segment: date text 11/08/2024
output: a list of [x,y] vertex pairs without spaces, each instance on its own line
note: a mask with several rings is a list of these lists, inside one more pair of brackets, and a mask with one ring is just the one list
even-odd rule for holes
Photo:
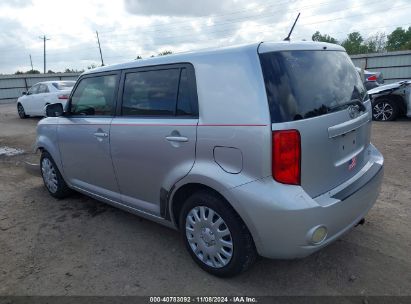
[[168,296],[162,297],[150,297],[149,302],[152,303],[256,303],[259,301],[255,297],[239,296],[234,296],[230,297],[222,296],[221,297],[215,296],[195,296],[197,297],[183,296],[180,297],[176,296]]

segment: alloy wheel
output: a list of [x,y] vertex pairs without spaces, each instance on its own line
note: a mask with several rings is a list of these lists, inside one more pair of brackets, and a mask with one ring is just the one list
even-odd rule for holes
[[390,120],[392,117],[394,110],[392,106],[392,105],[387,102],[378,102],[373,108],[373,116],[375,120],[384,121]]

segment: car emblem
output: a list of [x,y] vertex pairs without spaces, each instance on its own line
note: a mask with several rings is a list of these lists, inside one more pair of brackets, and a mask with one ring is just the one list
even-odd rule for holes
[[348,166],[348,170],[350,171],[354,169],[355,168],[357,163],[356,162],[356,157],[353,157],[349,162]]
[[348,107],[348,111],[349,115],[352,119],[358,117],[359,115],[359,107],[355,105],[352,105]]

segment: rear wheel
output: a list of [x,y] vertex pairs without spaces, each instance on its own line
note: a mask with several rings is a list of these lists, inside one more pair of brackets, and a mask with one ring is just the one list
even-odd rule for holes
[[43,151],[40,161],[41,173],[43,178],[44,184],[51,195],[56,198],[63,198],[67,196],[71,193],[71,189],[67,186],[53,159],[47,151]]
[[244,223],[231,207],[222,199],[213,193],[206,191],[202,191],[194,194],[187,199],[182,209],[179,221],[185,245],[190,254],[196,263],[204,270],[214,275],[222,277],[228,277],[236,275],[244,271],[250,267],[256,259],[257,255],[251,235]]
[[373,108],[372,112],[373,120],[380,121],[392,121],[396,119],[399,113],[399,109],[398,106],[395,101],[392,100],[387,98],[380,98],[382,99],[378,99],[373,102]]
[[19,103],[17,106],[17,108],[18,114],[21,119],[24,119],[28,117],[25,112],[24,107]]

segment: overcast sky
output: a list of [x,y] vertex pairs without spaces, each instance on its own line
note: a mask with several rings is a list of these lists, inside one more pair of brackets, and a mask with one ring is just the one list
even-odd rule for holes
[[45,35],[50,39],[47,43],[47,70],[63,71],[67,68],[83,69],[92,64],[100,65],[100,60],[95,31],[99,31],[105,65],[133,60],[138,55],[145,57],[167,50],[175,52],[262,41],[278,41],[286,36],[298,12],[302,13],[291,40],[310,40],[313,33],[318,30],[322,33],[327,33],[342,41],[349,32],[360,31],[365,37],[380,32],[390,32],[399,26],[406,27],[410,26],[411,0],[312,0],[308,1],[296,0],[126,0],[0,0],[0,74],[13,73],[18,70],[31,70],[29,54],[32,55],[34,69],[43,71],[43,41],[38,37]]

